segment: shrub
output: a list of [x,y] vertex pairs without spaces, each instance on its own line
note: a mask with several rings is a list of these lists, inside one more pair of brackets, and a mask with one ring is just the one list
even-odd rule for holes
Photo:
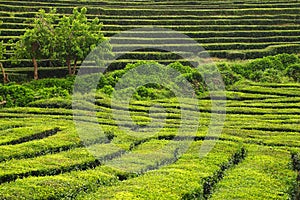
[[300,64],[294,64],[290,65],[286,70],[285,73],[295,81],[298,82],[300,82]]
[[30,102],[34,100],[34,91],[31,89],[21,85],[9,84],[11,85],[0,85],[0,92],[2,100],[7,102],[6,103],[5,105],[6,107],[19,106],[25,106]]
[[114,91],[114,88],[110,85],[105,85],[104,87],[100,89],[100,92],[102,92],[110,96]]
[[287,68],[289,65],[294,64],[300,61],[299,60],[299,59],[297,55],[293,54],[279,54],[273,57],[277,58],[283,65],[283,68]]
[[60,98],[43,99],[32,102],[27,105],[31,107],[49,108],[64,108],[71,109],[72,107],[72,103],[70,99],[65,99],[58,97]]
[[249,63],[247,67],[253,72],[257,71],[262,70],[262,71],[272,66],[273,65],[272,60],[266,57],[264,58],[257,59]]
[[262,77],[260,80],[260,81],[265,82],[279,83],[282,82],[283,73],[279,70],[272,68],[268,69],[267,69],[263,72]]
[[245,64],[235,63],[231,65],[230,64],[230,69],[234,72],[243,76],[244,77],[249,77],[251,72],[250,69],[245,67]]
[[28,83],[24,84],[26,86],[34,90],[37,90],[47,88],[56,87],[61,88],[68,91],[68,93],[71,93],[73,89],[74,79],[73,77],[70,77],[62,79],[54,78],[49,78],[38,80],[34,80]]
[[61,97],[68,98],[70,95],[68,91],[60,87],[53,86],[55,87],[52,87],[40,89],[37,91],[37,95],[36,98],[41,99],[47,99],[57,97]]
[[[273,82],[281,82],[283,81],[285,74],[292,78],[296,81],[298,80],[299,74],[297,74],[297,68],[295,63],[299,62],[298,56],[294,54],[279,54],[275,56],[269,56],[262,58],[256,59],[246,64],[236,64],[232,65],[232,71],[236,72],[244,77],[254,81]],[[293,69],[288,66],[294,65]],[[285,70],[285,73],[281,72]],[[225,78],[226,80],[226,75]]]
[[249,78],[254,81],[258,82],[262,79],[263,75],[264,74],[262,70],[257,70],[259,71],[256,71],[250,74]]
[[242,79],[242,76],[237,74],[231,70],[224,70],[226,71],[221,71],[221,73],[225,86],[229,86],[232,85]]
[[174,69],[183,74],[184,73],[192,73],[193,69],[189,66],[185,66],[183,65],[179,62],[175,62],[168,65],[168,67],[170,67]]

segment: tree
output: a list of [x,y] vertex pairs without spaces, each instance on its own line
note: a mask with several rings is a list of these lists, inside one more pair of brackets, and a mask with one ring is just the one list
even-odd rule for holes
[[26,58],[32,59],[33,64],[34,68],[34,79],[38,80],[38,64],[37,60],[40,59],[50,58],[54,48],[54,42],[53,38],[55,33],[54,28],[53,22],[54,23],[56,19],[56,15],[54,15],[56,11],[55,9],[51,9],[49,13],[46,13],[42,8],[36,16],[33,21],[33,28],[29,29],[26,29],[25,33],[21,36],[20,40],[15,43],[13,47],[14,54],[11,58],[14,63],[18,63],[19,59]]
[[[89,53],[101,42],[105,40],[104,36],[101,32],[102,24],[97,17],[89,22],[86,16],[87,9],[82,7],[80,11],[75,7],[71,16],[63,16],[59,21],[58,25],[55,29],[56,39],[55,44],[56,42],[55,53],[55,57],[63,62],[65,62],[68,67],[69,74],[72,75],[76,73],[77,62],[80,61],[82,62]],[[73,70],[71,64],[73,61]]]

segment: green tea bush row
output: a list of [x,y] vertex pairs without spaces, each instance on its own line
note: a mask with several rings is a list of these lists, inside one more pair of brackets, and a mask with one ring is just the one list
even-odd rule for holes
[[[181,20],[173,20],[169,19],[163,20],[151,20],[143,19],[139,21],[128,19],[118,21],[118,25],[171,25],[203,25],[254,25],[272,25],[288,23],[299,24],[299,19],[287,19],[281,18],[273,19],[263,18],[265,19],[260,18],[262,19],[250,19],[252,20],[246,19],[229,19],[201,20],[193,20],[189,19]],[[103,19],[103,22],[108,25],[114,25],[116,24],[115,19]]]
[[[285,14],[285,13],[292,14],[298,14],[300,9],[296,8],[270,9],[264,10],[266,9],[243,9],[239,10],[233,9],[223,10],[219,9],[203,10],[195,10],[197,9],[191,10],[169,9],[168,10],[160,9],[142,10],[144,9],[108,9],[94,8],[90,8],[89,13],[94,14],[100,14],[113,15],[131,15],[133,11],[137,15],[196,15],[200,16],[205,15],[257,15],[264,15]],[[69,13],[71,12],[70,8],[64,8],[60,7],[57,11],[65,13]],[[16,11],[22,11],[23,7],[14,7],[15,12]],[[34,12],[34,8],[30,9]],[[26,11],[30,11],[31,10],[26,10]]]
[[290,158],[288,152],[272,147],[264,147],[251,145],[248,149],[248,155],[243,162],[228,171],[226,176],[216,185],[216,190],[212,194],[211,199],[261,199],[291,199],[293,189],[296,179],[296,173],[291,170],[289,166]]
[[[236,38],[228,37],[223,37],[203,38],[194,38],[195,41],[202,44],[219,43],[219,44],[234,43],[240,43],[244,44],[255,43],[265,43],[286,42],[295,42],[299,41],[300,37],[300,36],[294,36],[286,37],[280,36],[274,37],[261,37],[257,38],[247,37],[234,37]],[[149,44],[153,43],[160,44],[178,44],[183,39],[169,38],[154,38],[142,40],[137,39],[133,38],[129,38],[127,39],[133,42],[131,43],[138,44],[144,44],[142,43]],[[126,41],[122,38],[118,39],[117,38],[114,40],[118,41],[118,45],[119,44],[128,44],[128,41]],[[144,52],[144,49],[142,49],[137,52]],[[179,53],[183,53],[185,52],[181,52]],[[159,51],[158,48],[157,51]],[[134,53],[136,52],[131,52]]]
[[[299,36],[300,31],[298,30],[276,30],[272,31],[188,31],[182,32],[182,33],[187,35],[192,38],[200,38],[219,37],[261,37],[282,36],[287,36],[285,37],[292,36]],[[142,37],[149,38],[150,36],[156,38],[158,37],[162,34],[158,32],[134,32],[130,33],[132,37],[136,37],[137,36]],[[108,36],[114,35],[115,33],[119,33],[116,31],[103,31],[104,34]]]
[[[242,31],[249,30],[247,31],[268,30],[299,30],[299,26],[297,25],[282,26],[270,25],[258,25],[254,26],[244,25],[208,25],[202,26],[196,25],[185,25],[179,26],[173,25],[175,26],[169,25],[163,25],[159,27],[165,28],[169,28],[178,31]],[[126,25],[128,26],[122,25],[104,25],[102,29],[104,31],[123,31],[132,29],[137,28],[141,27],[140,26],[132,25]],[[27,24],[18,24],[11,23],[7,24],[2,25],[7,29],[14,28],[25,28]]]
[[[257,25],[253,26],[245,25],[209,25],[198,27],[200,26],[190,25],[180,26],[162,25],[163,28],[170,28],[174,30],[181,31],[240,31],[247,30],[251,31],[264,30],[298,30],[300,26],[296,25],[283,26],[269,25]],[[102,30],[107,31],[122,31],[137,28],[141,27],[140,26],[132,25],[126,25],[128,26],[122,25],[104,25],[102,29]],[[24,23],[20,23],[14,22],[16,23],[2,23],[2,29],[22,29],[29,28],[33,25],[32,24]]]
[[201,145],[202,141],[197,141],[191,145],[190,149],[184,154],[174,163],[146,173],[140,176],[126,180],[115,186],[99,188],[97,192],[86,195],[81,199],[93,199],[104,198],[111,199],[115,198],[128,199],[140,198],[147,199],[154,199],[159,196],[165,199],[180,199],[188,193],[193,193],[193,191],[203,191],[202,179],[203,179],[212,175],[219,170],[222,163],[226,163],[236,151],[238,147],[235,143],[219,142],[211,152],[207,156],[202,159],[199,159],[199,148]]
[[[68,130],[63,130],[56,134],[50,137],[45,138],[40,140],[32,140],[27,142],[14,145],[8,145],[0,146],[1,151],[0,156],[0,161],[10,160],[10,159],[14,158],[18,159],[23,158],[29,158],[50,153],[58,152],[70,149],[77,147],[82,146],[80,139],[77,134],[76,132],[72,131],[72,129]],[[16,152],[15,149],[19,149]]]
[[280,96],[287,97],[299,97],[300,95],[299,89],[297,87],[293,88],[274,88],[270,87],[252,86],[238,86],[231,88],[235,91],[240,91],[245,93],[260,94],[267,94]]
[[229,161],[222,164],[221,165],[219,170],[215,172],[212,176],[204,178],[202,182],[203,182],[203,191],[194,191],[191,193],[185,195],[182,199],[191,199],[200,198],[208,199],[209,197],[212,193],[214,188],[219,181],[226,175],[225,172],[227,170],[237,165],[245,159],[246,155],[246,149],[242,147],[242,148],[232,155],[232,157]]
[[[193,9],[189,10],[177,9],[153,9],[149,10],[145,9],[129,9],[131,8],[125,9],[113,9],[109,8],[104,9],[103,7],[91,7],[89,13],[92,14],[120,15],[131,15],[133,11],[138,15],[199,15],[197,16],[206,15],[222,15],[220,14],[227,15],[259,15],[286,14],[284,13],[293,14],[297,14],[300,10],[296,8],[280,8],[282,9],[274,8],[270,8],[266,10],[262,8],[260,9],[254,9],[252,8],[235,10],[237,9],[211,9],[201,10]],[[0,4],[0,10],[10,11],[15,12],[37,12],[40,8],[40,6],[34,6],[26,7],[19,5],[13,5],[15,6]],[[61,13],[71,13],[74,6],[66,7],[61,6],[56,9]]]
[[[0,189],[0,198],[3,199],[32,199],[30,198],[39,199],[73,199],[80,194],[85,192],[94,191],[99,188],[103,187],[105,185],[109,186],[118,183],[118,177],[119,173],[107,167],[100,166],[92,169],[82,171],[78,170],[67,173],[51,176],[37,177],[30,177],[22,179],[18,179],[13,182],[1,184]],[[22,187],[26,187],[26,190],[23,190]]]
[[[110,1],[104,1],[100,2],[94,1],[88,2],[66,1],[55,1],[54,5],[53,2],[49,1],[43,1],[41,2],[30,2],[29,1],[29,5],[31,4],[42,6],[42,5],[47,6],[60,5],[64,6],[69,5],[80,5],[85,4],[83,5],[104,6],[113,6],[117,7],[126,5],[129,6],[136,6],[134,7],[146,5],[153,7],[180,7],[185,6],[190,7],[192,6],[187,5],[186,2],[175,1],[161,2],[153,3],[155,2],[138,2],[132,1],[128,2]],[[268,1],[260,3],[247,2],[243,4],[236,4],[232,2],[216,2],[202,1],[200,2],[193,2],[193,7],[204,6],[204,5],[208,7],[209,8],[223,8],[223,9],[235,7],[236,8],[249,8],[253,7],[258,8],[256,7],[265,8],[281,8],[290,7],[287,5],[291,5],[296,6],[300,4],[296,2],[291,2],[288,4],[279,1],[277,2],[270,2]],[[3,1],[6,3],[12,5],[28,5],[28,4],[24,4],[23,2],[19,2]]]
[[[138,16],[142,19],[139,21],[134,21],[134,16],[130,15],[122,15],[124,16],[116,15],[101,15],[101,18],[106,25],[116,25],[116,18],[121,19],[118,23],[118,25],[173,25],[246,25],[244,24],[253,25],[273,25],[287,23],[289,22],[294,24],[298,24],[299,20],[298,15],[288,14],[283,15],[270,15],[262,17],[258,15],[240,15],[242,16],[232,15],[227,16],[221,15],[210,16],[212,15],[205,16],[201,16],[203,20],[199,20],[197,16],[174,15],[168,16]],[[12,17],[4,17],[2,18],[4,22],[9,23],[7,22],[21,23],[25,21],[29,18],[33,18],[36,12],[14,12]],[[100,15],[92,15],[88,14],[89,19],[95,18]],[[182,19],[182,21],[176,20],[178,18]],[[10,12],[6,14],[12,14]]]
[[59,97],[60,98],[55,98],[45,99],[37,100],[29,103],[27,106],[31,107],[48,108],[60,108],[71,109],[72,107],[72,101],[70,99],[66,99]]
[[[30,176],[39,176],[54,175],[71,171],[76,170],[86,170],[100,165],[102,161],[118,156],[122,153],[119,149],[112,145],[106,144],[97,144],[89,148],[101,148],[103,151],[97,155],[97,159],[85,148],[77,148],[67,151],[60,152],[55,154],[51,154],[28,159],[12,160],[1,163],[0,164],[3,169],[0,174],[0,183],[14,181],[17,177],[24,178]],[[51,160],[51,162],[48,161]]]
[[43,129],[47,129],[49,127],[43,127],[45,128],[39,127],[39,132],[34,132],[34,128],[30,127],[31,131],[26,131],[26,128],[20,128],[17,133],[19,133],[18,135],[13,132],[9,132],[10,134],[5,137],[4,140],[5,141],[1,140],[1,145],[12,145],[22,143],[33,140],[45,138],[53,135],[60,131],[59,128],[55,128],[42,131]]

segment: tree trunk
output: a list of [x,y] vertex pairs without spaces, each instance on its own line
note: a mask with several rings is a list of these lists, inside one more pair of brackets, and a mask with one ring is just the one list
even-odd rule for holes
[[72,61],[68,58],[67,57],[66,62],[68,67],[69,75],[72,75],[71,62]]
[[76,74],[77,62],[77,58],[75,58],[74,63],[73,70],[72,74],[75,75]]
[[2,72],[3,78],[3,83],[5,84],[9,82],[8,76],[9,75],[5,73],[5,70],[2,64],[3,63],[0,63],[0,67]]
[[39,47],[39,43],[38,42],[34,42],[33,44],[32,42],[32,60],[34,67],[34,80],[38,80],[38,64],[36,58],[36,51],[37,51]]
[[37,61],[35,57],[33,57],[32,60],[34,67],[34,80],[38,80],[38,66]]

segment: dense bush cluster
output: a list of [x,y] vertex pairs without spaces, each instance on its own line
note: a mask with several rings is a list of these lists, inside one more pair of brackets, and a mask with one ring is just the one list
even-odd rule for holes
[[299,77],[300,69],[299,65],[300,61],[297,55],[293,54],[279,54],[275,56],[269,56],[253,60],[245,64],[233,64],[231,68],[234,72],[241,75],[245,78],[253,81],[260,82],[278,82],[276,83],[288,81],[290,79],[294,81],[299,81]]
[[72,78],[61,79],[57,79],[51,78],[53,79],[44,79],[36,81],[32,81],[28,83],[22,85],[14,83],[10,83],[5,85],[0,85],[0,99],[6,107],[21,106],[26,106],[30,103],[34,101],[40,100],[44,100],[52,98],[64,99],[64,101],[70,99],[70,94],[72,90],[73,85]]
[[[168,69],[172,69],[178,72],[178,76],[176,77],[175,84],[179,85],[185,81],[189,81],[197,96],[208,90],[215,89],[208,84],[216,85],[218,76],[220,73],[226,87],[229,87],[242,79],[246,79],[257,82],[267,82],[278,83],[291,81],[300,82],[300,60],[297,55],[291,54],[279,54],[275,56],[269,56],[253,60],[246,63],[228,63],[217,63],[216,66],[201,66],[197,69],[184,65],[179,62],[171,63],[164,68]],[[60,79],[56,78],[50,78],[32,81],[21,85],[12,83],[4,85],[0,85],[0,101],[5,102],[5,106],[9,107],[14,106],[24,106],[28,105],[42,107],[58,107],[71,108],[71,102],[70,97],[73,91],[75,76],[68,76],[70,77]],[[91,74],[80,77],[79,82],[77,79],[77,89],[83,93],[88,93],[96,90],[109,96],[111,96],[115,90],[116,85],[125,74],[134,69],[143,65],[153,67],[162,67],[164,66],[156,62],[151,62],[139,61],[141,62],[127,64],[125,68],[108,72],[104,74],[99,78],[97,74]],[[137,100],[143,100],[169,98],[176,96],[172,90],[168,86],[158,84],[161,78],[161,74],[152,73],[148,78],[154,82],[138,87],[139,88],[129,87],[125,88],[123,92],[132,92],[132,97]],[[95,80],[99,80],[97,87],[93,88]],[[134,85],[135,80],[131,80],[134,82],[129,84]],[[206,80],[211,80],[211,84]]]

